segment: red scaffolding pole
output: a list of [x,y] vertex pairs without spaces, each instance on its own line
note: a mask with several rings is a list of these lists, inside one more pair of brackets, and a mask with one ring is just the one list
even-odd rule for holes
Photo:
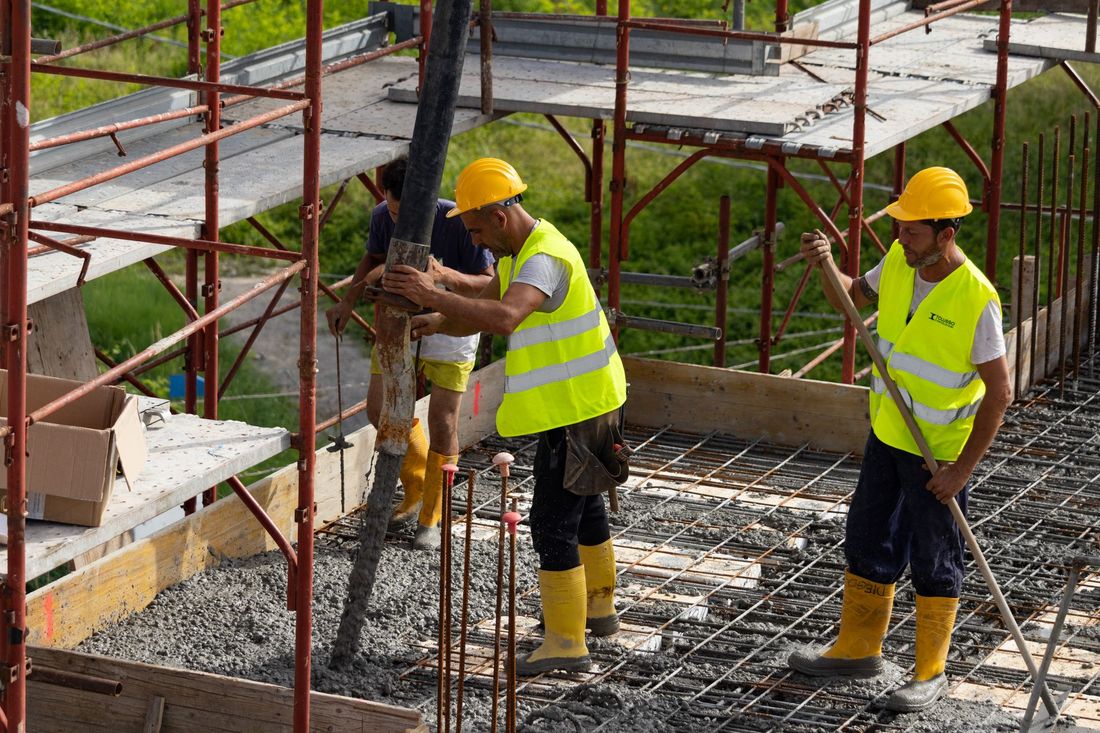
[[[768,371],[772,347],[781,338],[783,327],[773,336],[771,325],[774,275],[787,268],[796,257],[777,264],[774,260],[774,235],[777,192],[784,180],[816,215],[833,240],[841,244],[841,267],[854,278],[860,274],[861,235],[865,231],[881,246],[869,225],[884,214],[883,210],[864,217],[865,151],[867,100],[871,46],[903,33],[918,32],[933,23],[970,8],[974,0],[961,0],[933,16],[907,24],[877,37],[871,37],[869,0],[859,0],[856,42],[816,39],[807,45],[855,50],[852,141],[850,151],[822,150],[804,144],[788,149],[781,140],[753,140],[751,147],[744,138],[713,138],[697,130],[679,130],[674,142],[658,131],[635,131],[629,126],[626,117],[630,62],[630,30],[647,29],[679,34],[765,41],[780,44],[801,43],[800,39],[779,35],[790,25],[786,1],[776,0],[776,34],[729,30],[651,19],[632,19],[628,0],[618,6],[615,102],[613,120],[612,163],[609,237],[608,306],[618,313],[621,300],[621,262],[628,258],[630,222],[651,202],[657,192],[693,162],[710,155],[768,162],[765,196],[765,226],[761,238],[763,261],[759,339],[759,370]],[[1005,127],[1005,96],[1007,88],[1007,48],[1011,6],[1010,0],[1002,0],[1000,16],[991,166],[987,172],[978,154],[960,135],[955,137],[989,183],[984,195],[989,226],[986,267],[992,278],[995,272],[1000,219]],[[627,139],[660,144],[688,145],[700,148],[636,204],[628,208],[624,201],[627,177],[626,146]],[[848,204],[848,227],[842,233],[785,167],[788,158],[816,159],[840,193],[840,204]],[[854,380],[856,341],[854,324],[845,322],[842,340],[842,381],[850,384]],[[894,148],[893,195],[899,195],[904,183],[906,148],[904,140]],[[841,186],[826,161],[850,164],[848,186]],[[593,205],[591,265],[599,267],[599,249],[596,237],[598,208]],[[800,285],[795,291],[785,321],[803,291]],[[598,157],[594,145],[593,169]],[[954,135],[950,121],[944,125]]]
[[27,509],[26,494],[27,402],[26,398],[28,313],[27,308],[27,278],[30,98],[30,3],[23,0],[7,4],[4,45],[10,56],[6,74],[7,88],[3,96],[3,157],[8,167],[8,183],[4,186],[5,203],[12,202],[12,211],[4,215],[0,243],[4,253],[4,295],[2,324],[7,387],[7,418],[10,431],[4,438],[4,457],[7,473],[8,560],[3,599],[3,617],[0,621],[0,649],[3,653],[6,667],[3,671],[3,707],[5,731],[24,731],[26,726],[26,589],[25,536]]

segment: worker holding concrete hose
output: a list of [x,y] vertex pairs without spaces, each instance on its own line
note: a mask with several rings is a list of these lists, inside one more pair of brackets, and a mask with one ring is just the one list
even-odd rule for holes
[[[391,520],[391,526],[401,526],[416,518],[418,523],[412,544],[415,549],[438,549],[440,541],[439,525],[442,511],[442,466],[456,462],[459,449],[457,426],[459,409],[474,362],[478,339],[476,335],[455,337],[440,334],[424,339],[420,347],[417,369],[431,384],[428,417],[428,439],[418,419],[414,421],[400,475],[404,495]],[[478,295],[491,279],[494,271],[492,255],[475,245],[463,225],[445,216],[454,206],[453,202],[440,199],[431,236],[430,275],[435,286],[470,295]],[[382,276],[387,251],[398,215],[408,160],[402,156],[382,168],[380,184],[386,199],[372,211],[366,252],[359,264],[351,286],[338,304],[326,312],[330,330],[337,336],[344,328],[366,285],[377,285]],[[376,355],[372,353],[371,368],[372,378],[368,387],[367,418],[377,427],[381,411],[384,379]]]
[[[791,668],[809,675],[875,675],[883,671],[882,644],[889,623],[896,582],[908,565],[916,597],[915,671],[910,681],[889,695],[886,708],[903,713],[931,706],[946,689],[945,666],[963,578],[963,539],[946,503],[954,496],[965,513],[968,478],[994,439],[1013,394],[1006,360],[999,299],[994,287],[955,242],[964,216],[973,211],[965,183],[954,170],[934,166],[914,174],[898,200],[886,209],[899,225],[899,236],[881,262],[857,280],[841,274],[841,283],[857,307],[878,304],[877,338],[890,376],[895,380],[940,468],[932,476],[894,400],[886,391],[877,369],[873,372],[870,396],[871,427],[856,488],[848,511],[844,549],[847,565],[839,633],[833,644],[825,651],[798,650],[788,659]],[[820,269],[831,253],[830,244],[819,232],[802,234],[801,249],[807,261]],[[821,276],[829,302],[839,310],[842,300]]]
[[615,563],[603,493],[626,478],[626,467],[616,453],[622,443],[618,415],[626,397],[625,373],[609,328],[577,248],[548,221],[534,218],[520,205],[526,186],[510,163],[484,157],[467,166],[456,181],[456,206],[447,216],[460,218],[476,242],[498,258],[497,274],[477,299],[434,289],[430,275],[406,266],[398,266],[384,276],[384,287],[437,312],[412,318],[413,339],[440,333],[459,335],[483,331],[507,336],[504,396],[495,420],[501,436],[539,434],[534,464],[535,488],[529,519],[534,546],[540,561],[539,582],[545,627],[543,644],[516,662],[517,675],[528,676],[553,670],[575,671],[588,669],[590,661],[584,635],[586,627],[599,636],[615,633],[620,625],[614,602]]

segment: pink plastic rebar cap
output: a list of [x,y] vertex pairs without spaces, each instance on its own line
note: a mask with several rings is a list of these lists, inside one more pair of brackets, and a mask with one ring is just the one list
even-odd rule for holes
[[498,469],[503,477],[507,478],[510,472],[509,467],[515,460],[511,453],[504,452],[500,452],[493,457],[492,462]]
[[454,478],[459,469],[456,464],[448,463],[442,465],[441,468],[445,475],[446,485],[449,487],[453,485]]
[[502,520],[504,521],[508,528],[509,533],[515,535],[517,530],[517,526],[521,519],[521,515],[517,512],[513,511],[509,511],[502,516]]

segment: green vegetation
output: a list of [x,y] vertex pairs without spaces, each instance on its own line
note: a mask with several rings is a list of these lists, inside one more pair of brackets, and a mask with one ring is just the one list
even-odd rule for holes
[[[763,226],[764,172],[758,163],[713,159],[698,162],[637,217],[631,230],[630,255],[624,270],[688,275],[694,265],[715,253],[719,198],[727,194],[732,201],[731,243],[738,244]],[[459,169],[478,156],[491,155],[511,160],[530,184],[529,210],[552,221],[586,252],[590,227],[580,162],[540,116],[517,115],[453,139],[440,194],[450,196]],[[129,272],[91,283],[85,288],[94,340],[113,354],[123,357],[181,323],[178,309],[146,274]],[[1059,123],[1065,133],[1071,114],[1083,115],[1089,103],[1059,70],[1055,70],[1010,92],[1004,199],[1018,201],[1022,141],[1033,141]],[[261,0],[254,6],[226,11],[225,52],[238,55],[301,35],[304,25],[300,0]],[[762,256],[757,251],[736,262],[731,275],[728,364],[739,365],[756,363]],[[331,279],[350,273],[361,255],[372,198],[353,182],[322,235],[322,273]],[[780,344],[771,370],[797,368],[839,333],[840,320],[823,301],[818,283],[812,279]],[[713,324],[713,293],[624,286],[622,309],[631,315]],[[39,119],[129,91],[119,85],[35,75],[33,115]],[[76,63],[165,74],[184,72],[184,50],[146,40],[80,57]],[[632,206],[692,151],[671,146],[630,147],[626,207]],[[941,127],[910,141],[906,160],[909,172],[934,163],[956,167],[978,196],[981,179],[972,162]],[[54,0],[57,7],[131,27],[180,12],[185,3],[174,0],[119,5],[101,0]],[[625,330],[621,347],[630,353],[674,350],[660,356],[709,364],[710,348],[697,340]],[[785,187],[779,194],[779,219],[787,225],[776,252],[779,261],[797,252],[797,233],[818,225],[795,194]],[[701,8],[696,0],[649,0],[634,3],[634,15],[720,18],[729,12],[716,0]],[[223,414],[256,423],[293,425],[293,411],[280,412],[265,399],[225,403]],[[36,11],[36,35],[61,37],[67,45],[101,35],[104,31]],[[868,162],[865,206],[869,212],[886,205],[893,161],[888,153]],[[991,102],[955,120],[957,128],[988,159],[992,112]],[[591,13],[591,0],[511,0],[493,3],[500,10]],[[790,164],[811,194],[829,208],[837,195],[817,164],[792,160]],[[259,217],[286,244],[295,246],[300,232],[293,202]],[[1002,286],[1007,284],[1010,261],[1018,246],[1017,215],[1003,216],[998,267]],[[798,264],[776,276],[774,328],[778,326],[803,272]],[[985,216],[977,211],[967,222],[960,238],[973,260],[984,263]],[[326,3],[326,28],[358,16],[365,5],[346,1]],[[243,392],[272,392],[262,375],[249,365],[233,389]],[[775,9],[771,4],[749,4],[748,27],[768,28]],[[236,224],[222,232],[227,241],[264,244],[248,224]],[[590,122],[564,120],[577,139],[588,148]],[[840,373],[835,356],[811,374],[830,380]],[[878,257],[864,238],[864,269]],[[610,178],[610,129],[605,154],[605,175]],[[884,241],[889,235],[888,221],[874,225]],[[1100,83],[1100,72],[1081,69],[1091,83]],[[160,33],[183,40],[182,27]],[[837,164],[832,172],[843,181],[848,169]],[[605,240],[610,199],[605,191]],[[834,220],[846,229],[846,210]],[[154,373],[154,381],[166,379],[167,369]],[[245,267],[226,257],[227,268]],[[125,323],[116,318],[123,311],[131,316]],[[336,187],[322,193],[331,202]],[[792,4],[793,12],[812,3]],[[1033,167],[1031,201],[1035,200]]]

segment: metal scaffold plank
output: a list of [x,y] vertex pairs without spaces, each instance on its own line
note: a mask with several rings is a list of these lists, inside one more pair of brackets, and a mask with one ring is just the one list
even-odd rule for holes
[[[202,198],[204,149],[199,148],[62,198],[58,202],[84,207],[95,207],[108,210],[122,210],[162,215],[167,213],[156,208],[156,191],[170,190],[174,199],[195,192]],[[31,194],[37,194],[118,165],[120,158],[115,151],[104,151],[73,162],[61,168],[44,172],[31,178]],[[220,143],[220,158],[224,169],[234,165],[233,159],[250,151],[266,147],[295,136],[292,131],[257,128],[227,138]],[[147,137],[127,147],[127,158],[137,158],[156,153],[178,144],[195,138],[202,134],[202,124],[192,123],[155,136]],[[198,215],[190,218],[201,219],[202,210],[200,205]]]
[[[158,235],[190,238],[198,235],[198,224],[194,222],[90,208],[82,209],[63,204],[49,203],[32,210],[32,219],[38,221],[62,221],[69,224],[145,232]],[[30,258],[28,265],[28,303],[38,302],[76,286],[83,263],[81,259],[61,252],[51,252]],[[169,250],[166,246],[116,239],[100,238],[78,246],[91,256],[85,280],[95,279]],[[67,238],[62,235],[55,237],[63,241]]]
[[[246,152],[232,159],[232,164],[224,165],[220,173],[219,217],[222,225],[228,225],[287,202],[299,199],[301,195],[301,184],[286,173],[301,166],[303,153],[300,141],[291,137]],[[183,219],[201,219],[205,203],[200,183],[202,168],[188,171],[150,186],[137,193],[117,197],[109,202],[110,207],[118,210],[162,215]],[[370,138],[322,134],[319,179],[322,186],[336,183],[389,161],[407,142],[398,143]]]
[[[718,77],[696,74],[633,70],[627,118],[635,122],[781,135],[791,129],[793,119],[810,108],[826,102],[844,89],[844,85],[821,84],[794,70],[775,77],[734,76]],[[610,118],[614,108],[613,94],[615,71],[613,67],[574,63],[511,58],[494,59],[494,105],[499,111],[532,112],[594,118]],[[458,104],[468,107],[480,107],[480,79],[477,68],[465,67]],[[390,99],[407,102],[415,101],[415,79],[391,86]]]
[[[872,48],[869,57],[869,69],[879,74],[986,86],[991,87],[995,84],[996,56],[986,45],[996,32],[996,16],[971,16],[962,14],[931,25],[931,33],[908,32],[883,41]],[[849,69],[854,70],[856,65],[854,54],[848,50],[822,48],[812,51],[800,60],[807,65]],[[1016,86],[1050,67],[1031,58],[1009,58],[1009,87]],[[874,34],[885,34],[924,17],[922,13],[910,11],[874,26]],[[1012,32],[1013,37],[1022,24],[1014,24]]]
[[[1052,14],[1047,16],[1037,18],[1014,26],[1011,34],[1008,48],[1010,54],[1057,60],[1081,61],[1092,63],[1100,63],[1100,53],[1086,51],[1087,17],[1065,14]],[[985,39],[985,47],[987,51],[996,51],[996,38]]]
[[[36,577],[116,538],[144,522],[178,506],[186,499],[288,448],[290,443],[290,433],[282,428],[255,427],[242,422],[206,420],[193,415],[180,414],[169,417],[164,428],[145,432],[148,459],[131,492],[121,479],[117,481],[101,526],[92,528],[38,521],[28,522],[26,544],[28,577]],[[6,562],[7,548],[0,550],[0,565]],[[141,398],[143,407],[151,403],[145,398]]]

